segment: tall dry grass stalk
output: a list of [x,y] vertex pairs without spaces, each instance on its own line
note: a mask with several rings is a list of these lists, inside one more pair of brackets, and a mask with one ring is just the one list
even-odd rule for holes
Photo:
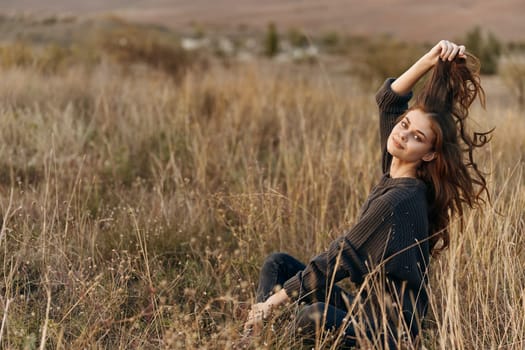
[[[376,111],[372,96],[345,79],[314,70],[307,73],[284,68],[247,65],[226,70],[215,66],[206,73],[190,73],[178,83],[152,70],[140,68],[122,71],[104,62],[90,71],[75,67],[53,77],[28,69],[3,70],[0,88],[0,187],[2,212],[0,304],[3,311],[0,339],[2,348],[152,348],[229,349],[238,338],[264,256],[273,251],[284,250],[305,260],[324,249],[342,229],[354,223],[360,206],[380,174]],[[431,308],[424,334],[424,345],[430,349],[522,349],[525,345],[525,257],[523,232],[525,227],[524,134],[525,118],[511,106],[501,106],[489,98],[489,110],[479,118],[482,126],[497,126],[491,148],[480,156],[490,178],[493,206],[466,213],[464,232],[454,228],[450,250],[431,264]],[[257,343],[262,348],[295,348],[299,346],[286,318],[292,313],[285,309],[285,317],[272,320]],[[318,340],[319,348],[334,347],[327,337]]]

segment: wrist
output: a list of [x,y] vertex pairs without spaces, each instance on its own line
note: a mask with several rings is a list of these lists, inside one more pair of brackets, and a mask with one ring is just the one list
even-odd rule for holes
[[276,293],[269,297],[264,303],[266,307],[266,309],[270,309],[276,307],[285,303],[288,302],[289,299],[284,289],[281,289]]
[[419,59],[419,62],[422,68],[427,71],[431,69],[437,64],[437,60],[440,58],[435,56],[431,55],[431,52],[428,52]]

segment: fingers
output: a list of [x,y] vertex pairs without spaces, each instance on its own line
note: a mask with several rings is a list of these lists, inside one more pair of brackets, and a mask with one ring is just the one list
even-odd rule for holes
[[262,316],[256,315],[250,315],[245,323],[244,327],[245,329],[249,329],[258,324],[258,323],[262,323],[263,319],[262,320]]
[[245,323],[244,327],[245,331],[249,330],[255,327],[256,328],[262,324],[263,322],[264,317],[262,310],[258,309],[254,304],[254,306],[250,312],[249,312],[247,320]]
[[439,56],[441,60],[445,61],[449,59],[449,57],[454,49],[453,44],[446,40],[442,40],[440,43],[440,47],[441,49],[440,54]]
[[457,56],[462,58],[466,58],[465,51],[465,46],[461,45],[458,45],[452,42],[445,40],[441,40],[438,45],[440,49],[440,53],[439,56],[442,61],[452,61]]
[[248,315],[247,320],[244,325],[244,331],[249,333],[252,335],[259,333],[262,329],[263,324],[265,319],[271,316],[272,311],[272,307],[265,303],[258,303],[253,305]]
[[465,53],[466,49],[464,45],[460,45],[459,48],[458,56],[462,58],[466,58],[466,54]]
[[243,335],[245,337],[256,337],[260,335],[262,331],[263,326],[263,322],[262,319],[254,320],[256,319],[251,319],[246,322],[244,326]]

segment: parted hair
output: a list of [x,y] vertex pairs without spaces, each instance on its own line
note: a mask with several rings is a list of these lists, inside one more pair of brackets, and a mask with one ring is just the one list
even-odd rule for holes
[[452,61],[439,61],[433,69],[429,78],[416,98],[415,104],[411,109],[418,108],[429,114],[432,120],[432,128],[436,136],[434,144],[435,159],[429,162],[423,162],[416,173],[418,177],[427,183],[429,208],[429,221],[431,233],[430,247],[434,255],[447,248],[450,242],[449,229],[451,218],[458,216],[463,228],[463,214],[465,205],[471,208],[478,206],[490,198],[484,173],[479,169],[474,157],[474,149],[484,147],[490,140],[490,135],[493,129],[486,132],[470,132],[468,126],[469,108],[476,99],[485,107],[485,94],[480,82],[479,70],[481,62],[474,56],[468,53],[466,58],[457,57]]

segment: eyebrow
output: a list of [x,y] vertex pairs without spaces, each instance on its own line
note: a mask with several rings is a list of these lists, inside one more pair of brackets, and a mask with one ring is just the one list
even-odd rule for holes
[[[427,138],[425,134],[420,130],[416,129],[416,132],[421,134],[425,139]],[[405,118],[408,122],[409,126],[411,123],[409,118],[405,116]]]

